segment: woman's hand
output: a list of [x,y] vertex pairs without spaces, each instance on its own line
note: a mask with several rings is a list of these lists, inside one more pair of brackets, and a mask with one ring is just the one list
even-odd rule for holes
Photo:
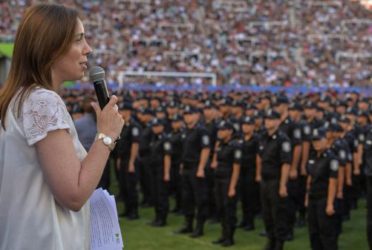
[[105,107],[101,110],[98,104],[99,103],[94,102],[91,104],[95,111],[97,119],[97,131],[111,137],[112,139],[116,140],[119,136],[122,130],[124,123],[124,121],[122,117],[118,112],[118,108],[116,104],[117,104],[118,98],[114,95],[112,96],[111,96],[110,100]]

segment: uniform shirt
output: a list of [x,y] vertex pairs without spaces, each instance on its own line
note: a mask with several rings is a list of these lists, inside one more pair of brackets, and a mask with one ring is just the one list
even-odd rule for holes
[[316,119],[314,119],[310,122],[309,122],[305,120],[300,123],[300,127],[302,128],[302,135],[303,135],[302,139],[305,141],[311,142],[312,138],[313,130],[316,129],[323,127],[324,123]]
[[365,163],[365,174],[368,176],[372,176],[372,127],[367,134],[364,146],[364,151],[366,152]]
[[349,157],[350,153],[350,151],[347,143],[345,139],[343,139],[339,138],[334,141],[331,147],[331,149],[337,158],[339,162],[340,167],[345,167],[347,163],[351,162],[350,161]]
[[119,141],[118,141],[116,146],[114,152],[117,156],[123,159],[127,159],[129,160],[131,152],[131,147],[133,143],[139,143],[140,138],[141,134],[141,130],[140,125],[133,120],[131,120],[131,121],[125,124],[122,129]]
[[184,136],[185,137],[183,147],[183,154],[182,159],[184,164],[198,164],[200,160],[200,156],[202,149],[206,148],[210,148],[210,138],[208,132],[205,127],[200,124],[198,124],[194,126],[196,127],[190,129],[188,128],[185,129]]
[[230,177],[232,173],[234,163],[235,164],[241,164],[242,152],[241,148],[241,144],[236,140],[231,140],[228,142],[222,142],[217,150],[217,161],[218,163],[216,171],[216,177]]
[[172,145],[170,139],[171,138],[164,133],[160,133],[162,134],[154,135],[151,140],[150,145],[150,152],[151,164],[154,168],[161,169],[162,169],[164,164],[163,160],[165,155],[171,155],[172,153]]
[[347,132],[344,137],[348,144],[351,154],[356,153],[357,151],[358,145],[359,143],[356,137],[355,131],[353,130],[351,130]]
[[290,140],[292,144],[292,149],[296,146],[301,144],[302,140],[302,135],[301,128],[300,124],[298,124],[293,121],[288,117],[287,119],[286,119],[280,124],[279,129],[280,130],[289,137]]
[[259,147],[259,137],[255,132],[249,140],[242,139],[242,156],[241,165],[242,169],[241,170],[249,175],[254,176],[255,176],[256,170],[256,157],[258,153]]
[[150,150],[150,143],[152,139],[153,134],[152,129],[150,125],[145,125],[143,128],[139,141],[139,156],[142,158],[149,158]]
[[281,168],[283,164],[290,164],[292,160],[291,151],[291,144],[289,138],[285,134],[278,130],[272,135],[268,135],[268,133],[265,133],[260,140],[259,149],[259,154],[262,160],[262,173],[261,173],[263,180],[279,179],[281,175]]
[[203,124],[207,130],[209,134],[210,138],[210,149],[211,147],[210,155],[210,159],[212,159],[213,158],[214,150],[217,139],[217,134],[218,130],[217,127],[217,123],[214,121],[207,123],[206,122]]
[[177,131],[172,131],[169,136],[170,136],[170,140],[172,145],[172,154],[171,156],[172,164],[180,164],[181,160],[182,160],[183,144],[183,131],[181,130]]
[[233,117],[228,120],[232,123],[234,130],[234,137],[235,139],[240,138],[241,138],[242,134],[241,127],[241,118],[240,118]]
[[328,194],[328,187],[330,178],[337,178],[338,174],[339,162],[336,155],[330,150],[326,151],[319,156],[316,156],[309,158],[307,171],[312,178],[311,181],[309,193],[309,197],[320,198],[326,198]]

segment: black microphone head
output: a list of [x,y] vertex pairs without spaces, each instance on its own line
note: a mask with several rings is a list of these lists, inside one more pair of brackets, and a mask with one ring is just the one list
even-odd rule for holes
[[89,77],[91,82],[101,81],[104,80],[105,76],[105,72],[103,68],[98,66],[94,66],[90,68],[89,73]]

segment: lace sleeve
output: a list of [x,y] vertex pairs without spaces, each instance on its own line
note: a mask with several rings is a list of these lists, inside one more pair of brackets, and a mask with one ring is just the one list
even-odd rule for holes
[[70,133],[70,128],[69,119],[71,119],[67,111],[65,104],[57,93],[44,89],[35,89],[29,96],[22,105],[21,121],[24,131],[27,142],[30,146],[43,139],[46,137],[48,132],[60,129],[68,129]]

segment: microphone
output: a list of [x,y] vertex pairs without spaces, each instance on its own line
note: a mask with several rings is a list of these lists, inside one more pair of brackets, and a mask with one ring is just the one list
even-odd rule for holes
[[102,110],[109,101],[109,95],[106,83],[104,79],[105,77],[105,73],[104,69],[98,66],[93,66],[89,71],[89,75],[90,81],[92,81],[94,86],[97,98],[97,99]]

